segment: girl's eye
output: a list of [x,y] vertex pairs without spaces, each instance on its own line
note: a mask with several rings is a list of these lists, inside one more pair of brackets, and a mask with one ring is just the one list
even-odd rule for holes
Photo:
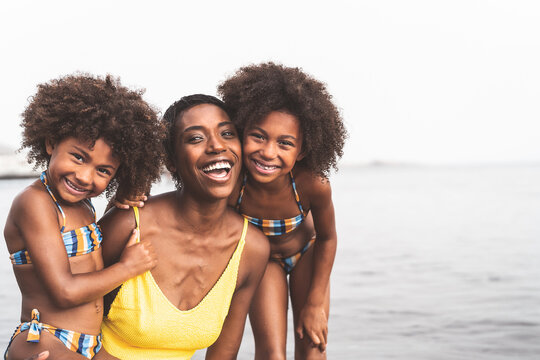
[[282,140],[278,142],[280,143],[278,144],[291,147],[294,147],[294,144],[292,142],[284,140]]
[[258,133],[252,133],[248,136],[250,136],[257,140],[262,140],[264,139],[263,135],[262,135]]
[[109,169],[104,168],[100,168],[99,170],[98,168],[98,172],[99,172],[108,176],[112,175],[111,174],[111,171],[110,173]]
[[70,154],[78,161],[83,161],[83,157],[79,154],[75,153]]

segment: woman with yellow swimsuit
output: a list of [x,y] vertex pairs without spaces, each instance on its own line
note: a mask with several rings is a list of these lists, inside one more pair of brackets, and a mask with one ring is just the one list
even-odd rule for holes
[[207,348],[206,359],[235,359],[238,351],[251,299],[264,272],[269,253],[269,245],[265,236],[227,205],[227,201],[236,183],[242,167],[241,145],[235,128],[219,99],[204,95],[191,95],[183,98],[171,106],[164,115],[163,122],[167,129],[166,151],[168,158],[166,164],[177,184],[177,190],[151,197],[142,208],[133,211],[111,210],[100,221],[103,235],[112,240],[102,246],[105,264],[115,263],[134,228],[138,228],[141,239],[152,241],[159,262],[154,269],[124,283],[109,301],[111,305],[102,325],[103,349],[95,358],[148,359],[154,358],[189,359],[197,349]]

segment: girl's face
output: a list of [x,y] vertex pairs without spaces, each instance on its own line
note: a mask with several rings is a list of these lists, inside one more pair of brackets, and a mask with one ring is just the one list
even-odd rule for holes
[[113,179],[120,164],[119,160],[113,156],[111,147],[101,138],[97,140],[91,149],[89,142],[85,142],[73,137],[68,137],[56,144],[46,141],[46,149],[50,157],[47,173],[48,182],[51,188],[59,197],[58,201],[63,201],[69,203],[75,203],[84,199],[94,197],[100,194],[104,191],[111,180]]
[[260,121],[245,129],[244,133],[243,150],[243,159],[245,167],[254,180],[264,183],[270,182],[281,176],[290,172],[294,166],[296,162],[303,158],[302,147],[302,143],[303,139],[299,121],[297,117],[288,113],[279,111],[273,111]]
[[168,169],[177,172],[186,190],[203,197],[218,198],[226,198],[231,194],[241,170],[241,145],[235,127],[225,112],[217,106],[210,104],[201,104],[193,107],[184,112],[176,123],[176,131],[174,163]]

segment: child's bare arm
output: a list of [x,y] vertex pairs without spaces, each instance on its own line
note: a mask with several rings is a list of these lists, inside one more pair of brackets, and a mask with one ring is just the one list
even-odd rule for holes
[[314,244],[313,255],[314,263],[311,284],[306,303],[301,312],[297,326],[296,331],[302,339],[306,334],[311,340],[321,351],[325,351],[327,340],[327,328],[328,314],[326,313],[325,302],[329,285],[330,275],[333,266],[337,245],[337,235],[335,225],[335,218],[330,185],[327,179],[314,179],[310,190],[309,195],[313,220],[316,233],[316,240]]
[[[127,247],[119,263],[99,271],[73,274],[69,262],[59,229],[58,218],[56,210],[45,192],[33,192],[21,195],[14,204],[14,213],[15,223],[21,235],[25,247],[29,253],[36,274],[43,283],[48,293],[49,298],[58,306],[63,308],[72,307],[98,298],[112,290],[126,280],[146,270],[155,266],[155,254],[151,246],[133,246]],[[134,235],[131,235],[131,241],[134,244]]]
[[[104,264],[105,266],[109,266],[119,261],[123,250],[126,246],[127,240],[129,238],[131,231],[136,228],[136,224],[133,210],[127,211],[120,210],[115,207],[110,210],[98,221],[104,238],[102,245],[102,252]],[[148,242],[144,240],[140,242],[144,244]]]

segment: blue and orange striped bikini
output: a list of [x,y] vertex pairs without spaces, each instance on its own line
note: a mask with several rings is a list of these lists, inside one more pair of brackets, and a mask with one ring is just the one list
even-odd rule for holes
[[[295,200],[301,213],[293,218],[272,220],[255,218],[242,213],[240,212],[240,207],[247,181],[247,174],[244,174],[243,181],[236,207],[236,211],[242,214],[249,222],[261,229],[266,236],[279,236],[290,232],[296,229],[303,221],[307,213],[305,213],[301,204],[292,172],[290,174],[292,188],[294,193]],[[291,272],[300,258],[309,248],[314,242],[316,238],[313,238],[297,253],[285,258],[277,257],[271,257],[271,260],[278,262],[288,275]]]
[[[30,322],[26,322],[19,325],[12,336],[4,355],[6,360],[9,347],[14,338],[22,332],[28,330],[27,342],[39,342],[42,329],[48,332],[56,337],[69,349],[90,359],[101,349],[101,335],[91,335],[79,333],[74,331],[57,328],[53,326],[39,322],[39,311],[35,308],[32,312],[32,318]],[[51,190],[48,184],[45,171],[41,174],[40,179],[50,195],[63,217],[63,224],[60,231],[68,257],[72,257],[87,254],[99,248],[102,241],[102,235],[100,230],[96,223],[95,209],[88,198],[87,203],[93,214],[95,220],[92,224],[73,230],[64,232],[66,222],[66,218],[62,209]],[[27,250],[24,249],[9,255],[13,265],[23,265],[32,263]]]
[[4,355],[4,359],[6,360],[11,343],[16,336],[25,331],[28,331],[27,342],[40,342],[41,331],[46,331],[58,338],[66,347],[72,351],[82,355],[91,360],[93,356],[98,353],[102,346],[101,335],[97,335],[97,336],[84,334],[68,330],[60,329],[53,326],[41,323],[39,319],[39,313],[37,309],[32,310],[32,317],[30,322],[26,322],[19,325],[12,336]]
[[[86,226],[76,229],[70,231],[64,232],[66,220],[65,214],[48,185],[45,171],[41,174],[40,179],[50,195],[60,212],[63,218],[63,225],[60,230],[65,248],[66,248],[67,256],[70,257],[87,254],[99,248],[102,241],[102,235],[99,228],[96,223],[95,209],[89,199],[87,199],[87,203],[93,214],[94,218],[94,222]],[[18,265],[31,264],[31,260],[27,250],[24,249],[9,255],[13,265]]]

